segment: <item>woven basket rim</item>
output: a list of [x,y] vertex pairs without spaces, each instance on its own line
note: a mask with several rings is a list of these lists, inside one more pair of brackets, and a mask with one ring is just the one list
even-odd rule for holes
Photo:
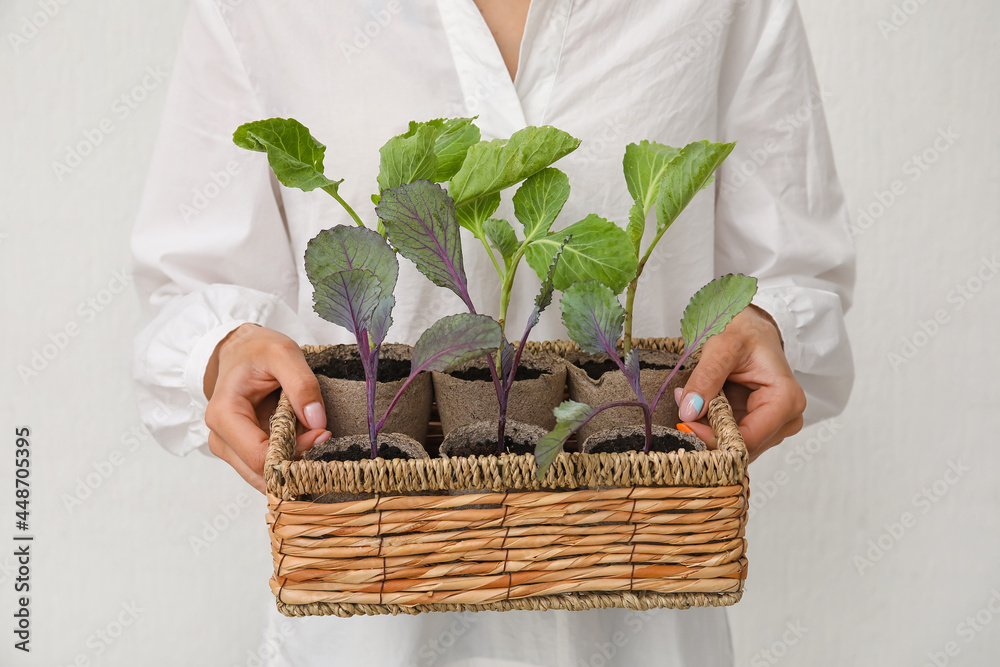
[[[278,498],[291,501],[306,494],[335,492],[358,493],[402,493],[466,489],[517,490],[533,491],[541,489],[566,490],[591,485],[624,487],[633,486],[729,486],[744,483],[749,459],[747,450],[726,397],[722,394],[710,400],[708,417],[719,444],[715,450],[660,453],[631,452],[591,454],[561,452],[540,483],[535,477],[535,462],[532,454],[402,460],[370,459],[340,462],[292,460],[295,445],[296,417],[287,396],[282,392],[278,407],[272,419],[264,472],[268,492]],[[562,356],[581,350],[572,341],[528,341],[526,349],[552,351]],[[683,341],[678,338],[635,339],[636,347],[682,353]],[[303,352],[310,357],[332,346],[302,346]]]

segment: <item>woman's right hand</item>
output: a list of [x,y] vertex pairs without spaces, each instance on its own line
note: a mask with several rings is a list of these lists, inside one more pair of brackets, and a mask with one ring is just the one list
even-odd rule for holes
[[302,431],[297,437],[296,456],[331,437],[326,428],[326,415],[318,382],[298,345],[284,334],[248,322],[236,328],[218,344],[210,360],[204,376],[204,389],[209,401],[205,417],[206,424],[210,430],[209,447],[212,453],[227,462],[252,486],[262,493],[266,493],[263,472],[268,443],[269,420],[277,405],[280,388],[288,395]]

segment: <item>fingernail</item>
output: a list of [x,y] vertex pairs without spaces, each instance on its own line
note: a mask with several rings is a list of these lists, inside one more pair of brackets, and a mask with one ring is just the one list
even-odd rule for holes
[[694,435],[694,431],[690,427],[683,423],[677,423],[676,426],[676,430]]
[[674,391],[675,404],[680,407],[681,400],[683,397],[683,388],[677,387]]
[[325,423],[325,411],[321,402],[314,402],[305,406],[303,410],[306,426],[311,429],[321,428]]
[[704,401],[701,396],[696,393],[689,393],[684,399],[679,411],[679,416],[682,421],[690,422],[698,419],[704,405]]
[[328,431],[323,431],[315,440],[313,446],[321,445],[326,442],[332,438],[332,433]]

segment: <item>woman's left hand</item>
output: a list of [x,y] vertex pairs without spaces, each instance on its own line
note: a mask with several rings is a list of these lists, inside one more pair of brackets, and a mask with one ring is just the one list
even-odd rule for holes
[[778,327],[768,314],[754,306],[750,306],[734,318],[722,333],[711,338],[703,345],[701,358],[683,390],[676,389],[675,399],[680,407],[680,419],[690,427],[698,437],[711,445],[716,440],[704,417],[707,412],[707,403],[724,388],[749,452],[751,461],[768,449],[801,430],[806,402],[805,393],[795,378],[786,360]]

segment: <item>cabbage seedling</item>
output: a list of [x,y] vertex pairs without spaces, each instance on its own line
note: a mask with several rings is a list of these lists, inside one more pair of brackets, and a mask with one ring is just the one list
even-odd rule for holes
[[563,320],[572,339],[588,354],[607,353],[625,376],[636,395],[636,400],[615,401],[595,408],[575,401],[565,401],[553,411],[558,421],[555,428],[538,442],[535,453],[538,466],[538,480],[542,479],[569,437],[602,411],[614,407],[637,407],[642,409],[645,432],[645,453],[649,452],[652,441],[652,415],[665,390],[682,364],[710,337],[722,332],[731,320],[749,305],[757,289],[756,279],[739,274],[730,274],[712,281],[693,296],[683,314],[681,326],[685,347],[684,353],[653,399],[649,401],[641,390],[638,350],[632,349],[622,358],[618,355],[617,343],[622,333],[626,312],[611,289],[591,280],[575,284],[565,291],[561,301]]

